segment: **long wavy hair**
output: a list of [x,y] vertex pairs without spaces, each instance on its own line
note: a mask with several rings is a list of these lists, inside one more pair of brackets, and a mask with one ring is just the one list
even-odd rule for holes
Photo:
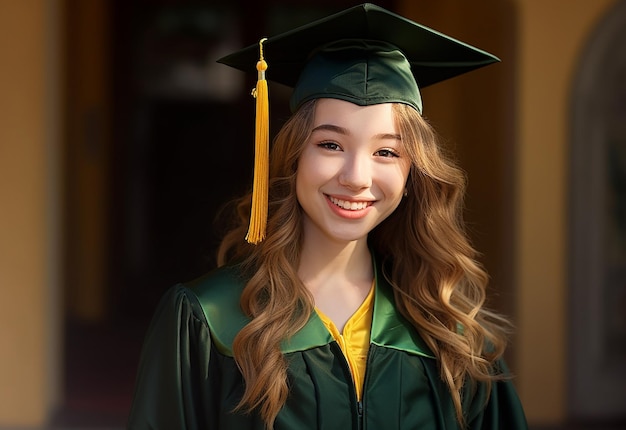
[[[417,111],[403,104],[394,104],[394,119],[411,164],[406,195],[395,211],[368,235],[369,246],[383,262],[383,274],[393,287],[397,309],[413,324],[438,359],[441,377],[450,390],[459,423],[465,424],[462,408],[462,390],[466,381],[484,382],[488,386],[500,376],[493,372],[494,362],[504,353],[508,324],[504,318],[484,308],[488,276],[476,260],[477,254],[467,238],[462,217],[465,175],[444,152],[433,129]],[[259,245],[249,245],[243,240],[248,224],[251,195],[246,195],[237,202],[237,225],[225,235],[218,252],[218,265],[241,261],[249,279],[240,299],[241,308],[252,319],[234,339],[233,353],[245,381],[245,391],[237,409],[246,412],[258,411],[268,428],[272,428],[275,418],[288,397],[287,366],[280,344],[305,325],[314,309],[313,298],[297,276],[302,238],[302,210],[297,200],[295,187],[298,159],[311,132],[315,110],[315,100],[303,105],[288,121],[275,138],[270,165],[270,193],[267,238]]]

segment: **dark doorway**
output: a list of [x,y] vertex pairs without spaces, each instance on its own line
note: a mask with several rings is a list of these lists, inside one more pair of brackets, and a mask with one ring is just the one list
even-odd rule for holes
[[[258,37],[277,33],[361,2],[336,0],[249,2],[116,0],[99,2],[100,14],[80,0],[64,0],[68,54],[67,92],[68,96],[66,198],[67,230],[65,276],[65,401],[52,422],[53,428],[123,428],[129,410],[142,340],[157,302],[167,288],[178,282],[190,280],[215,267],[215,251],[224,227],[216,218],[221,208],[232,198],[245,192],[252,180],[254,103],[249,94],[256,78],[215,63],[221,55],[257,42]],[[271,132],[275,132],[288,115],[289,89],[271,84]],[[74,48],[86,34],[98,33],[98,44],[80,47],[103,59],[100,70],[88,59],[74,60],[81,51]],[[101,97],[90,104],[75,103],[87,92],[79,83],[90,80]],[[86,312],[74,295],[89,296],[98,311]],[[98,188],[88,186],[84,175],[97,165]],[[99,240],[94,241],[81,227],[86,221]],[[96,278],[98,297],[90,293],[89,280]],[[392,9],[391,1],[379,2],[381,6]],[[98,267],[97,276],[88,267]],[[101,221],[93,223],[94,212]]]

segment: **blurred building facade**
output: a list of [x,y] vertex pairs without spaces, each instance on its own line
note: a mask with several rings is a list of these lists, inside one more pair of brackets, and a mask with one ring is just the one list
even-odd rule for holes
[[[186,280],[214,267],[213,252],[226,221],[214,221],[224,203],[247,188],[250,179],[252,122],[249,78],[215,64],[215,59],[233,49],[359,2],[341,1],[270,1],[263,6],[242,1],[0,0],[0,337],[0,428],[109,425],[121,427],[130,399],[141,338],[159,296],[174,282]],[[424,90],[425,113],[468,172],[467,218],[473,239],[492,278],[492,306],[512,317],[517,328],[508,357],[531,425],[537,428],[561,428],[571,423],[620,421],[626,414],[626,256],[625,174],[626,168],[626,0],[484,0],[479,2],[387,0],[378,4],[500,56],[503,62]],[[286,119],[287,88],[271,87],[273,131]]]

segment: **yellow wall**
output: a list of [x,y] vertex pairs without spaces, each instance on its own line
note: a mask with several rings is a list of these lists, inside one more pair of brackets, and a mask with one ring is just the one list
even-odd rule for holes
[[[61,338],[59,332],[60,295],[58,291],[58,212],[55,206],[59,164],[59,70],[58,27],[60,23],[58,0],[0,0],[0,290],[0,426],[41,425],[58,400]],[[580,51],[599,19],[615,0],[511,0],[517,9],[517,88],[516,219],[515,266],[517,293],[516,381],[530,421],[539,424],[562,422],[566,413],[566,318],[567,288],[565,276],[567,252],[566,239],[567,215],[566,211],[569,91]]]
[[56,66],[58,59],[54,34],[58,20],[53,17],[56,2],[42,0],[0,1],[0,290],[0,426],[39,425],[45,421],[51,408],[58,399],[58,349],[60,344],[56,285],[54,279],[57,266],[52,248],[56,240],[52,199],[48,200],[55,186],[53,159],[56,132],[59,122],[56,117],[58,105],[54,106],[58,82],[52,82],[58,75]]
[[513,314],[512,247],[512,184],[513,180],[512,157],[514,134],[512,127],[513,106],[511,102],[514,77],[514,32],[515,12],[511,1],[499,0],[482,0],[478,2],[461,0],[406,0],[399,12],[422,24],[485,50],[501,58],[500,62],[423,89],[424,115],[433,125],[468,176],[465,217],[473,243],[481,254],[480,259],[490,274],[491,295],[490,306],[507,315]]
[[517,0],[518,16],[518,91],[517,212],[516,271],[518,275],[517,294],[518,336],[516,341],[518,386],[529,420],[534,423],[554,423],[562,421],[566,413],[567,329],[566,324],[568,295],[566,281],[567,177],[569,96],[578,58],[597,22],[615,1],[611,0]]
[[[493,225],[499,221],[479,212],[491,204],[494,197],[506,199],[506,195],[493,194],[480,200],[480,190],[472,189],[478,178],[479,188],[494,186],[480,178],[489,174],[480,171],[506,160],[506,153],[496,154],[503,148],[476,141],[476,131],[485,139],[512,139],[515,143],[514,166],[513,239],[510,244],[485,237],[476,245],[488,255],[494,251],[508,252],[507,245],[513,246],[513,282],[516,290],[512,312],[517,329],[512,350],[516,384],[531,424],[544,425],[561,423],[566,420],[567,384],[567,318],[568,288],[566,284],[567,241],[567,181],[569,96],[579,57],[599,20],[609,11],[615,0],[525,0],[466,2],[462,0],[420,1],[404,2],[404,13],[419,21],[477,45],[500,56],[504,62],[425,90],[425,112],[457,146],[463,166],[469,173],[469,193],[470,215],[474,216],[475,229],[487,235],[499,234]],[[514,104],[497,97],[507,96],[507,68],[514,66]],[[513,115],[514,132],[510,133],[503,121],[509,121],[508,115]],[[468,83],[480,87],[481,93],[472,95]],[[491,270],[500,257],[485,259]],[[481,126],[481,117],[490,119],[491,126]],[[506,292],[508,285],[495,285],[499,292]],[[472,150],[483,160],[472,160]],[[514,22],[506,22],[511,13]],[[479,204],[472,203],[478,194]],[[506,172],[499,180],[506,180]],[[500,282],[508,281],[506,275]]]

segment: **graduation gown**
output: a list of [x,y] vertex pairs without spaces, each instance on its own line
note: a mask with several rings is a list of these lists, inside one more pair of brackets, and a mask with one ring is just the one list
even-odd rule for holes
[[[415,330],[396,310],[392,290],[377,268],[371,337],[362,400],[358,401],[348,364],[340,348],[314,312],[305,327],[281,346],[288,363],[289,398],[275,420],[275,430],[298,429],[340,430],[361,429],[379,430],[396,429],[442,430],[459,428],[452,400],[447,387],[439,376],[436,359]],[[237,266],[219,269],[193,282],[172,287],[161,300],[147,334],[140,361],[135,394],[128,424],[130,430],[165,429],[169,430],[232,429],[236,430],[265,429],[259,415],[231,412],[242,397],[244,382],[232,355],[232,342],[239,330],[249,321],[239,308],[239,296],[245,284]],[[487,404],[485,387],[479,384],[477,389],[466,389],[463,396],[463,405],[469,429],[490,429],[515,430],[527,428],[525,416],[511,381],[494,382]]]

